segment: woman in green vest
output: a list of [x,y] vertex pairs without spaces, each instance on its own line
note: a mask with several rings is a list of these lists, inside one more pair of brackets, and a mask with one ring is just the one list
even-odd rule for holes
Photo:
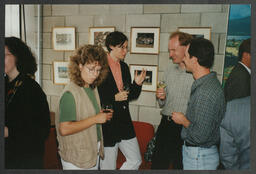
[[69,72],[70,83],[66,85],[61,95],[55,121],[56,123],[57,137],[59,144],[59,152],[62,164],[64,170],[74,170],[97,169],[100,167],[98,166],[100,158],[104,158],[102,133],[101,124],[111,119],[113,111],[105,114],[100,108],[100,102],[97,87],[104,79],[108,71],[107,57],[105,52],[102,47],[93,45],[84,45],[76,50],[74,55],[70,57]]

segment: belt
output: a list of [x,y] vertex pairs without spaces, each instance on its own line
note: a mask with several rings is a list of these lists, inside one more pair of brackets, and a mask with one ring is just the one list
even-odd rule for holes
[[161,115],[169,121],[172,121],[171,117],[173,116],[169,115],[163,115],[163,114]]
[[200,147],[198,145],[194,145],[189,143],[185,141],[184,140],[184,145],[190,147]]

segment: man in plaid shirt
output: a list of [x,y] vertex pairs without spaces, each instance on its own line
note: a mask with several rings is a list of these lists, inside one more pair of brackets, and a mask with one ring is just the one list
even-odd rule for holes
[[183,166],[184,170],[216,170],[219,163],[219,155],[217,145],[219,144],[220,132],[220,124],[224,116],[226,105],[223,91],[221,85],[216,76],[216,72],[211,72],[210,69],[212,67],[214,60],[214,46],[209,40],[202,38],[194,38],[191,42],[187,49],[183,60],[186,66],[186,70],[192,73],[195,80],[192,85],[187,110],[185,115],[180,112],[172,112],[172,118],[174,122],[183,126],[182,129],[181,136],[184,141],[183,150]]

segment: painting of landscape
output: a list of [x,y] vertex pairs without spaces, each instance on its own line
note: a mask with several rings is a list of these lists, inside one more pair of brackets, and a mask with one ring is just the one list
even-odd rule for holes
[[244,40],[251,37],[251,6],[247,4],[232,4],[231,6],[230,4],[230,9],[228,27],[227,38],[225,54],[224,70],[223,75],[223,80],[222,85],[224,86],[226,80],[235,64],[237,64],[238,58],[238,50],[241,43]]

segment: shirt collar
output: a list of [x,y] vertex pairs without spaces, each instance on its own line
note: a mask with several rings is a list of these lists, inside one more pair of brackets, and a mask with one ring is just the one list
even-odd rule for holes
[[175,69],[179,72],[186,72],[186,68],[182,68],[178,65],[180,64],[174,64]]
[[110,55],[109,53],[108,56],[108,63],[111,65],[119,65],[120,63],[120,61],[115,61]]
[[251,69],[249,68],[244,64],[240,61],[238,62],[245,67],[249,74],[251,74]]
[[210,72],[210,73],[206,75],[201,77],[193,82],[191,89],[191,91],[195,90],[195,89],[206,81],[208,81],[208,79],[211,79],[215,77],[216,76],[216,72]]

